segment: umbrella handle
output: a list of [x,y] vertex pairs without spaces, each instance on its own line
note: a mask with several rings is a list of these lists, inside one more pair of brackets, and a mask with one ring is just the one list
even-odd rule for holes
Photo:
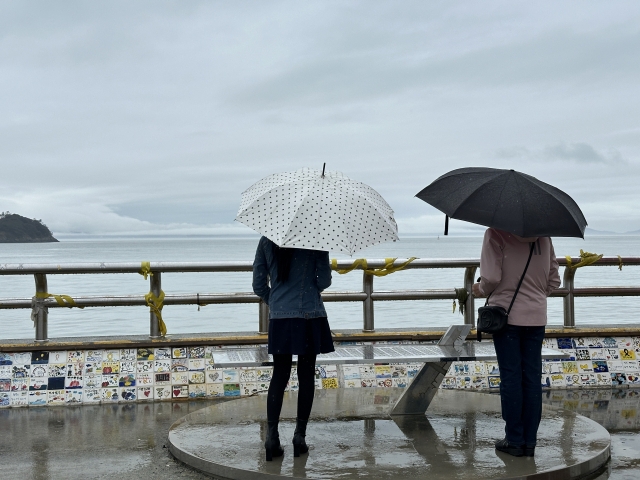
[[445,215],[445,224],[444,235],[446,236],[448,235],[449,223],[449,216],[447,215]]

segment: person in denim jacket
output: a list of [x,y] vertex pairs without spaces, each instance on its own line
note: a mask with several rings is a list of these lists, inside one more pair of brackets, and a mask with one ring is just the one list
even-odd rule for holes
[[293,248],[281,248],[264,236],[259,241],[253,266],[253,290],[269,307],[268,352],[273,355],[274,368],[267,399],[267,410],[268,430],[265,446],[267,461],[284,453],[279,440],[278,425],[284,394],[290,375],[293,355],[298,355],[297,368],[299,385],[296,427],[293,438],[294,456],[309,452],[305,441],[306,429],[313,402],[315,383],[315,363],[317,354],[334,351],[331,332],[320,293],[331,285],[331,271],[328,252]]

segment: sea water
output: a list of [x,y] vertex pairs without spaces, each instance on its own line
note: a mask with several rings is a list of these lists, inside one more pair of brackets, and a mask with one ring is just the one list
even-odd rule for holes
[[[64,239],[58,243],[30,244],[0,244],[0,264],[163,261],[174,262],[251,261],[254,257],[258,236],[233,238],[223,237],[199,238],[118,238]],[[147,307],[97,307],[84,309],[50,308],[48,337],[149,334],[149,312]],[[258,327],[258,304],[226,304],[198,307],[194,305],[165,307],[162,314],[170,334],[233,331],[256,331]],[[399,241],[374,246],[355,254],[353,258],[379,259],[388,257],[451,258],[479,258],[482,237],[441,237],[404,238]],[[375,303],[375,328],[406,328],[444,326],[464,321],[457,310],[454,314],[451,300],[393,301]],[[47,275],[49,293],[77,296],[90,295],[143,295],[149,291],[149,281],[137,274],[85,274],[81,275]],[[251,292],[251,272],[233,272],[229,273],[162,273],[162,288],[166,294],[196,293]],[[636,297],[576,298],[576,325],[640,323],[640,300]],[[459,288],[463,286],[464,269],[421,269],[400,271],[374,280],[374,290],[386,290]],[[591,236],[586,239],[556,238],[554,243],[557,256],[578,256],[580,249],[609,256],[640,256],[640,236]],[[576,271],[576,286],[640,286],[640,267],[607,267],[587,266]],[[0,338],[34,338],[34,332],[29,309],[0,310]],[[362,304],[358,302],[340,302],[325,304],[332,329],[362,329]],[[35,288],[33,275],[0,275],[0,303],[2,298],[32,298]],[[362,291],[362,271],[355,270],[343,276],[333,272],[333,283],[329,291]],[[550,324],[563,324],[562,298],[550,298],[548,312]],[[331,253],[332,258],[350,258],[344,255]]]

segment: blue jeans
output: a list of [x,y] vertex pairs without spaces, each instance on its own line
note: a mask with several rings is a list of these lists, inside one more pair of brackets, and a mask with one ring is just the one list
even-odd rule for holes
[[493,335],[494,342],[501,378],[500,388],[502,412],[502,417],[506,424],[505,429],[507,441],[513,445],[535,446],[537,434],[542,412],[542,396],[541,379],[542,365],[541,350],[544,337],[545,327],[539,326],[533,327],[509,325],[502,331]]

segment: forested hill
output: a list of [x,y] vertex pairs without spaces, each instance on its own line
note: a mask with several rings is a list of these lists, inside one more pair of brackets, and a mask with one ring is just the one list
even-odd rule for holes
[[19,215],[7,213],[0,214],[0,243],[25,243],[48,242],[59,242],[53,236],[51,231],[40,220],[30,219]]

